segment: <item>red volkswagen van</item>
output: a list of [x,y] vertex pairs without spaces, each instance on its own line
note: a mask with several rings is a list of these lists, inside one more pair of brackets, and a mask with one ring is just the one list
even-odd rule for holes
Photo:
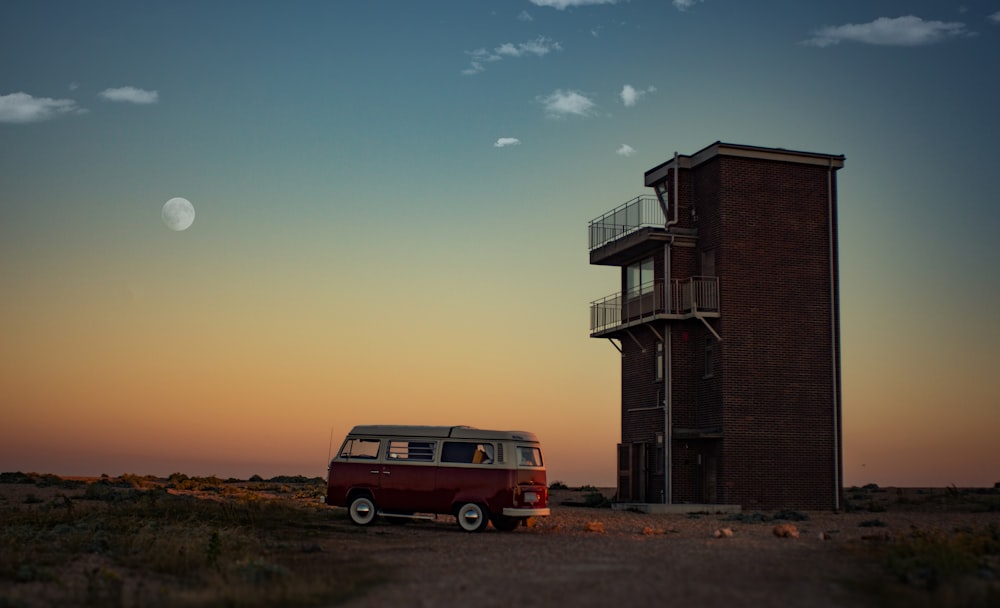
[[549,515],[546,473],[539,441],[532,432],[484,430],[463,426],[405,426],[370,425],[354,427],[345,439],[338,453],[329,464],[326,504],[347,508],[353,522],[363,526],[373,524],[379,516],[390,518],[410,518],[449,514],[455,516],[460,527],[469,532],[483,531],[490,521],[497,530],[511,531],[530,517]]

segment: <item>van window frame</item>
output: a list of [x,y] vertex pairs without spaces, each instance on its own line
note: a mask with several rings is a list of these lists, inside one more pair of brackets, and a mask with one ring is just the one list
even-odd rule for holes
[[[338,453],[338,458],[348,460],[352,460],[356,459],[370,461],[377,461],[380,457],[382,445],[382,440],[378,438],[356,437],[347,437]],[[363,454],[344,453],[354,446],[354,442],[363,443],[376,443],[375,455]]]

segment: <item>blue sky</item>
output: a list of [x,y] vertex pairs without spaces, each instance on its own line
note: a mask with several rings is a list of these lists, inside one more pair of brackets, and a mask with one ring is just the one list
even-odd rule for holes
[[[26,431],[7,437],[0,468],[53,469],[69,459],[111,469],[126,455],[133,471],[169,473],[174,453],[144,448],[165,428],[178,433],[191,419],[150,418],[142,403],[153,393],[210,421],[244,418],[243,436],[269,448],[249,465],[234,440],[188,455],[187,470],[252,475],[273,462],[299,473],[322,462],[329,435],[363,422],[406,422],[530,427],[548,442],[553,473],[579,483],[612,483],[617,430],[618,362],[614,349],[588,337],[587,304],[617,289],[613,271],[587,266],[586,222],[642,192],[642,172],[679,153],[690,154],[717,140],[847,155],[839,176],[844,375],[845,471],[848,483],[993,483],[1000,461],[994,442],[1000,402],[1000,324],[990,315],[1000,307],[997,197],[992,182],[1000,124],[1000,2],[554,1],[352,2],[39,2],[0,4],[0,280],[3,284],[0,404]],[[62,458],[46,430],[71,408],[133,428],[136,441],[122,444],[95,422],[89,431],[105,451]],[[187,197],[198,211],[191,229],[172,233],[159,222],[160,207],[171,197]],[[287,421],[274,427],[278,402]]]

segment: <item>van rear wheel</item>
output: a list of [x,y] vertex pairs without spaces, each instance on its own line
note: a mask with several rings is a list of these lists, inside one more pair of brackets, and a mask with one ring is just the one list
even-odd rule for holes
[[353,498],[350,503],[348,508],[350,517],[353,523],[362,526],[366,526],[371,525],[375,521],[377,513],[376,505],[371,497],[367,495],[358,495]]
[[521,523],[521,519],[517,518],[500,515],[492,515],[490,519],[493,525],[498,531],[509,532],[515,530]]
[[480,532],[487,527],[489,520],[489,515],[486,509],[482,505],[475,503],[464,503],[455,514],[459,525],[464,531],[471,532]]

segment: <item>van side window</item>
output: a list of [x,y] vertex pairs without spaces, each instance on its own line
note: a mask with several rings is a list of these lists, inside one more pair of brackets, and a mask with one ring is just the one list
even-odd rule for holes
[[441,462],[446,463],[489,464],[494,464],[494,444],[486,443],[458,442],[446,441],[443,445],[441,458]]
[[436,442],[394,440],[389,442],[388,453],[388,458],[392,460],[402,460],[428,462],[433,461]]
[[380,440],[376,439],[350,438],[345,441],[340,453],[340,458],[377,459],[380,445]]
[[518,455],[518,462],[519,466],[525,466],[538,467],[542,466],[542,459],[540,449],[533,447],[519,446],[517,447]]

